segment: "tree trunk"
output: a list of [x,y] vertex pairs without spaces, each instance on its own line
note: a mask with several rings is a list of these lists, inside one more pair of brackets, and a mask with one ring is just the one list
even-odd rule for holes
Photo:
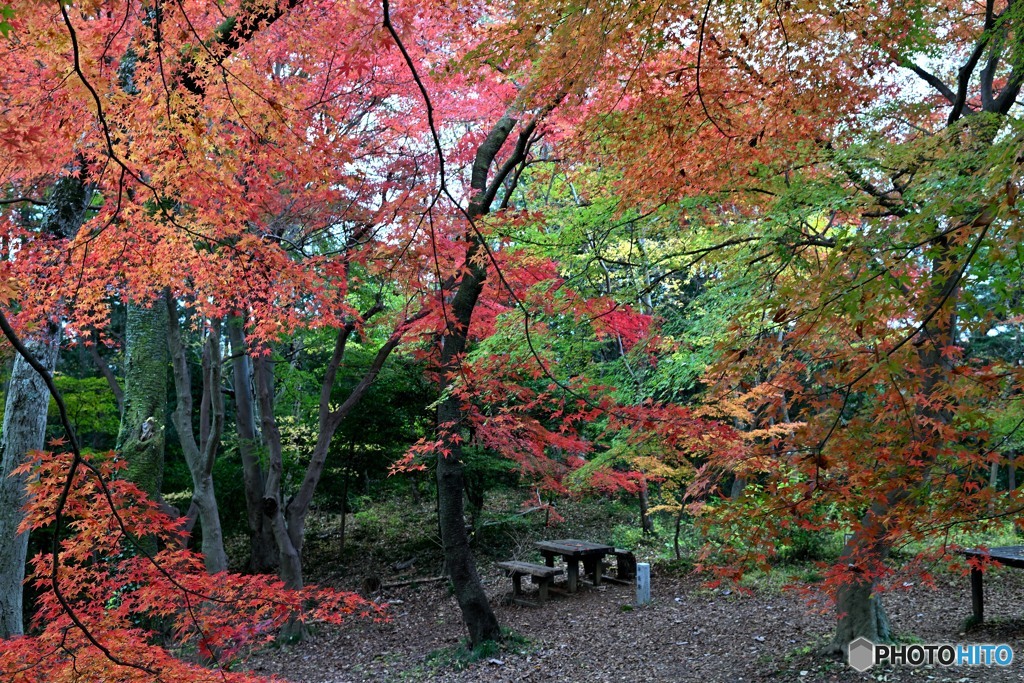
[[252,376],[252,370],[243,328],[245,321],[236,317],[229,320],[228,333],[233,361],[232,373],[239,451],[242,463],[244,487],[250,536],[250,550],[249,571],[256,573],[270,573],[276,571],[278,565],[276,545],[270,523],[263,513],[263,500],[265,488],[265,477],[259,457],[259,440],[256,430]]
[[212,320],[202,354],[203,388],[200,411],[200,455],[193,497],[199,509],[199,516],[203,534],[202,548],[207,570],[211,573],[227,570],[227,559],[223,542],[223,535],[213,481],[213,468],[223,432],[224,414],[224,404],[221,389],[221,345],[220,320]]
[[[739,500],[742,496],[747,484],[746,477],[736,474],[731,485],[729,496],[731,500]],[[737,431],[746,431],[744,423],[737,418],[734,418],[734,426]]]
[[445,556],[446,570],[454,588],[471,643],[475,645],[488,640],[501,640],[500,626],[483,589],[471,550],[465,520],[463,494],[464,485],[460,443],[452,438],[456,434],[462,418],[462,406],[457,398],[449,397],[438,407],[438,423],[451,426],[442,430],[443,440],[452,453],[438,455],[437,468],[439,523]]
[[680,507],[676,515],[675,519],[673,541],[673,548],[676,561],[681,560],[681,555],[680,540],[682,523],[685,512],[685,508],[680,501]]
[[[922,380],[915,416],[923,423],[917,438],[926,440],[917,451],[928,454],[916,480],[901,482],[901,488],[888,494],[884,500],[874,503],[846,549],[859,548],[868,551],[860,554],[858,561],[881,562],[889,550],[887,520],[894,507],[930,481],[936,455],[944,445],[936,434],[935,425],[950,425],[954,416],[944,400],[933,401],[952,374],[953,361],[942,353],[944,348],[958,346],[956,309],[961,282],[968,273],[971,255],[957,252],[948,231],[937,231],[939,235],[928,243],[934,249],[930,265],[930,284],[919,316],[922,322],[915,341]],[[844,587],[837,593],[837,606],[841,616],[831,648],[844,651],[850,640],[863,636],[878,642],[890,635],[888,623],[878,597],[873,592],[874,584],[864,580]],[[1003,106],[1016,100],[1021,88],[1020,81],[1008,83],[998,97],[993,91],[993,80],[989,71],[989,78],[982,77],[981,109],[978,114],[960,103],[950,113],[947,125],[952,126],[970,116],[972,125],[963,129],[973,130],[974,140],[966,143],[983,155],[1004,126],[1006,112]],[[986,236],[989,223],[982,221],[983,213],[967,219],[963,216],[946,217],[952,221],[965,220],[962,227],[975,229],[973,251],[977,250]],[[966,88],[979,61],[958,70],[958,88]],[[993,69],[999,58],[994,56],[985,70]],[[994,487],[997,468],[993,465],[991,482]],[[990,38],[986,37],[978,45],[982,48]],[[974,171],[963,168],[962,173]]]
[[[464,512],[464,470],[462,454],[464,412],[459,397],[448,391],[457,379],[462,355],[466,350],[469,330],[476,304],[482,291],[487,272],[479,257],[484,255],[485,245],[469,226],[466,235],[467,246],[463,273],[445,315],[447,325],[442,335],[440,365],[443,370],[441,392],[445,397],[438,407],[437,418],[440,446],[437,461],[438,504],[439,524],[445,556],[446,571],[451,579],[471,643],[474,647],[485,640],[501,640],[501,630],[481,583],[470,547]],[[478,148],[472,169],[471,180],[472,195],[466,212],[470,222],[487,214],[501,184],[515,166],[525,160],[536,119],[520,131],[515,149],[489,184],[488,177],[492,163],[518,122],[507,114],[498,121]]]
[[638,499],[640,511],[641,530],[643,535],[647,536],[654,534],[654,528],[653,521],[650,515],[649,508],[649,493],[646,481],[644,481],[638,493]]
[[[28,452],[43,449],[44,443],[49,394],[41,376],[18,354],[15,358],[7,396],[0,446],[0,535],[3,545],[0,549],[0,639],[23,634],[23,585],[29,534],[16,532],[24,516],[23,507],[28,501],[25,490],[29,477],[24,474],[11,477],[10,473],[23,463]],[[49,334],[41,338],[25,340],[25,346],[49,372],[53,373],[59,349],[59,334],[55,326],[50,326]]]
[[[23,463],[27,452],[44,449],[45,431],[50,396],[43,380],[24,358],[17,354],[14,361],[0,437],[0,638],[23,634],[23,583],[25,575],[28,535],[16,533],[24,517],[26,475],[11,477],[10,473]],[[40,231],[56,238],[74,239],[85,219],[92,195],[92,188],[85,183],[83,171],[76,175],[63,176],[54,183],[49,201],[40,225]],[[45,332],[41,337],[24,339],[27,350],[52,374],[59,354],[60,322],[55,320],[42,325]]]
[[148,308],[135,303],[128,303],[126,330],[126,372],[124,384],[125,405],[117,443],[117,454],[128,463],[124,477],[137,485],[155,501],[159,500],[163,475],[166,411],[167,407],[167,371],[169,363],[167,306],[162,293]]
[[833,639],[824,649],[828,655],[847,657],[849,642],[863,636],[875,643],[886,643],[891,641],[892,635],[889,622],[879,596],[876,592],[876,568],[873,563],[881,564],[888,555],[889,546],[885,538],[885,517],[889,510],[907,495],[908,489],[902,489],[888,494],[884,500],[872,504],[861,520],[861,524],[847,544],[839,560],[840,565],[855,567],[862,573],[863,578],[857,578],[840,587],[836,595],[836,608],[839,619]]
[[[922,430],[921,439],[926,440],[918,451],[932,454],[922,467],[918,477],[887,493],[884,499],[872,503],[840,558],[840,563],[854,566],[864,573],[865,578],[840,587],[836,597],[839,619],[836,632],[828,648],[834,654],[847,653],[848,642],[862,636],[876,643],[891,639],[889,623],[876,590],[876,579],[876,567],[885,561],[890,549],[888,520],[892,510],[911,495],[918,487],[927,485],[935,456],[944,444],[932,430]],[[930,302],[934,308],[930,320],[920,332],[923,341],[917,347],[918,360],[924,376],[920,391],[922,398],[929,399],[938,393],[951,372],[951,361],[942,355],[942,348],[955,344],[957,283],[948,273],[950,256],[946,239],[941,237],[939,253],[932,260]],[[953,420],[949,408],[933,405],[925,399],[916,410],[916,417],[926,425],[948,424]]]
[[262,501],[261,513],[264,517],[263,523],[269,527],[273,535],[278,555],[278,575],[288,588],[299,589],[303,584],[301,562],[301,533],[299,537],[299,546],[295,545],[289,535],[284,514],[284,504],[281,486],[283,471],[283,456],[281,438],[274,412],[274,382],[273,363],[268,353],[256,353],[253,359],[257,401],[260,407],[262,431],[268,452],[268,469]]
[[106,380],[114,396],[118,408],[119,414],[123,413],[124,407],[124,396],[120,384],[117,379],[106,360],[102,357],[99,351],[99,335],[94,328],[91,333],[91,343],[88,349],[90,356],[98,370]]
[[354,449],[354,441],[350,441],[350,464],[344,468],[343,473],[342,496],[342,504],[339,535],[339,559],[343,556],[345,551],[346,537],[347,503],[350,474],[349,468],[353,462],[352,453]]
[[988,505],[988,510],[991,515],[995,510],[996,502],[995,495],[998,490],[999,461],[994,461],[990,464],[989,483],[989,487],[992,493],[992,497]]
[[192,500],[197,506],[199,519],[202,531],[201,551],[203,555],[206,571],[211,574],[227,570],[227,559],[223,542],[223,533],[219,518],[219,509],[217,504],[212,476],[205,474],[198,483],[194,483],[194,487]]
[[420,486],[418,473],[414,472],[409,472],[408,479],[411,485],[411,493],[414,505],[419,508],[423,503],[423,499],[419,487]]
[[227,570],[227,562],[213,479],[213,467],[223,429],[224,409],[220,386],[221,370],[219,321],[213,321],[203,346],[202,361],[203,376],[200,412],[200,437],[197,443],[192,424],[193,406],[191,378],[186,349],[179,326],[177,306],[169,291],[165,291],[168,319],[168,347],[171,358],[177,403],[172,417],[193,483],[193,503],[197,510],[202,532],[202,552],[206,569],[210,574]]
[[462,425],[464,416],[460,398],[446,391],[455,380],[459,361],[467,342],[467,332],[474,307],[482,289],[486,270],[472,262],[479,245],[475,240],[467,255],[467,270],[451,304],[451,325],[442,339],[441,362],[446,371],[442,393],[449,394],[438,406],[437,418],[441,447],[437,460],[438,509],[440,530],[445,554],[446,571],[451,579],[471,643],[475,646],[484,641],[501,639],[500,627],[487,599],[471,552],[464,511],[464,468],[462,460]]
[[874,592],[875,586],[872,580],[844,585],[838,592],[836,599],[837,609],[840,616],[835,634],[827,649],[829,654],[847,657],[849,643],[862,636],[875,643],[887,643],[892,641],[891,626],[880,599]]
[[[266,347],[254,355],[254,372],[264,437],[268,452],[269,467],[263,497],[263,515],[269,519],[278,551],[280,577],[288,587],[297,589],[303,586],[301,560],[305,523],[314,494],[325,465],[332,439],[341,423],[364,396],[377,377],[387,359],[400,342],[410,322],[426,313],[421,313],[398,327],[378,350],[368,369],[340,406],[333,407],[331,397],[348,340],[356,327],[356,321],[350,321],[337,331],[334,349],[321,383],[317,438],[302,480],[294,495],[286,499],[281,487],[283,465],[281,441],[275,415],[274,378],[273,364]],[[379,302],[360,317],[364,321],[384,309]]]

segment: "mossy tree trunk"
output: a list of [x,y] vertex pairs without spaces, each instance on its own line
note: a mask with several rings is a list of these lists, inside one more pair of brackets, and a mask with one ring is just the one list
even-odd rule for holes
[[828,647],[830,654],[846,658],[849,643],[861,637],[866,638],[876,644],[892,642],[891,626],[880,598],[875,591],[875,582],[868,580],[845,585],[839,590],[836,598],[838,607],[842,615],[838,623],[833,639]]
[[849,643],[862,636],[875,643],[889,643],[892,638],[890,623],[877,590],[877,573],[870,564],[883,562],[888,554],[888,543],[885,539],[885,513],[897,502],[895,496],[890,496],[886,500],[874,503],[864,516],[858,529],[845,547],[839,562],[851,566],[860,568],[862,576],[850,581],[839,588],[836,595],[836,608],[839,618],[833,638],[824,650],[826,654],[846,659]]
[[126,366],[124,384],[124,408],[116,448],[119,457],[127,462],[124,477],[137,485],[154,500],[159,501],[163,476],[167,398],[167,373],[169,365],[167,304],[162,293],[150,303],[129,302],[127,309],[126,336]]

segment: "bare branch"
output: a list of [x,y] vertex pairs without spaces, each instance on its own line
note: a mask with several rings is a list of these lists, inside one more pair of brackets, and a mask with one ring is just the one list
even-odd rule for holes
[[933,87],[951,104],[956,104],[956,95],[942,80],[911,61],[908,60],[904,62],[904,66],[912,71],[927,83]]
[[88,348],[91,357],[98,370],[105,378],[113,394],[120,414],[124,409],[124,398],[123,391],[117,379],[106,360],[104,360],[99,352],[99,336],[95,328],[91,333],[91,343]]

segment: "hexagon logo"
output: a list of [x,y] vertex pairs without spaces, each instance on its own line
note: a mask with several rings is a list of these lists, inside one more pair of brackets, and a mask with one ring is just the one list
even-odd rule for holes
[[863,672],[870,668],[874,665],[874,643],[864,637],[860,637],[848,644],[848,664],[858,672]]

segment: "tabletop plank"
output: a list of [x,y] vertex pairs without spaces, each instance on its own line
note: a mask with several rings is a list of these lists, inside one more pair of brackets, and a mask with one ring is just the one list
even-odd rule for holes
[[535,547],[544,552],[550,552],[567,556],[579,556],[593,554],[608,554],[614,552],[614,546],[576,539],[558,539],[554,540],[539,541],[535,543]]
[[984,551],[980,549],[966,549],[961,551],[965,556],[972,557],[988,557],[993,561],[1004,565],[1019,568],[1024,568],[1024,545],[1018,545],[1016,546],[1010,546],[994,547]]

